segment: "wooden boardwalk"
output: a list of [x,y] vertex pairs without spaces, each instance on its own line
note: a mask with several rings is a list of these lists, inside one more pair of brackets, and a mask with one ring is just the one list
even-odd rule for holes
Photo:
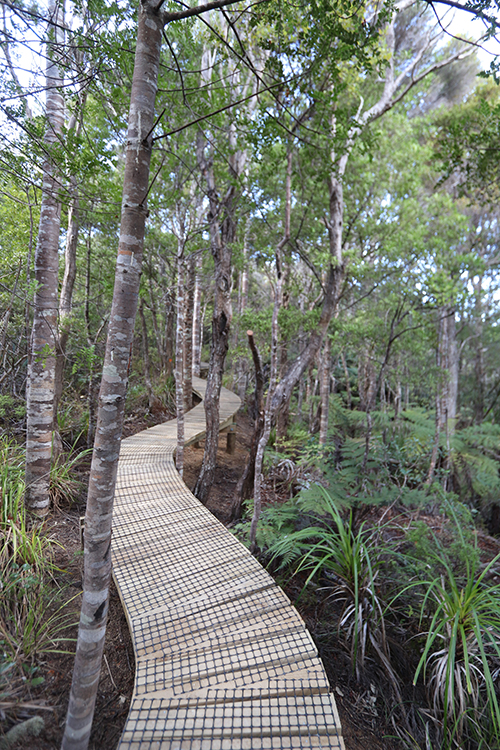
[[[128,620],[134,646],[136,662],[135,688],[119,750],[252,750],[300,748],[343,748],[337,711],[321,661],[303,621],[280,588],[242,544],[189,492],[175,469],[173,457],[176,441],[176,425],[174,421],[153,427],[122,441],[118,471],[113,528],[113,573]],[[204,434],[205,422],[203,403],[185,415],[186,443]],[[221,396],[221,425],[230,423],[241,402],[235,395],[224,389]],[[194,386],[203,398],[206,382],[196,378]]]

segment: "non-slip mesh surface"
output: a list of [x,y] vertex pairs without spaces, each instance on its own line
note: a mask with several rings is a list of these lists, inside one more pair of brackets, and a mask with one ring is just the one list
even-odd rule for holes
[[[336,706],[314,645],[299,615],[266,571],[217,519],[193,497],[178,475],[173,458],[176,440],[175,422],[157,426],[122,441],[115,499],[112,552],[114,577],[127,614],[136,656],[135,690],[119,750],[266,750],[300,748],[343,748]],[[204,430],[204,412],[202,403],[186,414],[185,433],[187,442],[201,436]],[[239,398],[222,388],[220,421],[227,424],[239,406]],[[203,396],[206,384],[195,378],[195,387]]]
[[131,707],[130,718],[122,739],[122,747],[132,750],[138,748],[190,748],[216,748],[232,750],[236,748],[267,748],[287,750],[291,748],[342,748],[336,710],[328,694],[314,694],[314,683],[292,682],[287,685],[270,682],[266,690],[241,689],[220,689],[208,691],[205,697],[192,700],[141,698],[136,699]]

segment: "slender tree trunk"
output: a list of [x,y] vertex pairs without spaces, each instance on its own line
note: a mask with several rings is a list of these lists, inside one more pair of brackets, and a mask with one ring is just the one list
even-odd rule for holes
[[249,281],[248,266],[249,246],[250,232],[252,219],[249,216],[246,221],[245,227],[243,251],[243,267],[240,275],[240,279],[238,299],[238,311],[239,315],[242,315],[248,306],[248,297]]
[[[59,317],[56,358],[54,408],[54,435],[57,441],[57,447],[58,453],[63,449],[58,430],[58,408],[63,390],[64,367],[67,343],[70,331],[73,293],[76,278],[77,266],[76,258],[80,223],[80,209],[78,187],[76,176],[71,175],[69,181],[69,188],[68,225],[66,237],[64,271],[60,294]],[[68,132],[73,132],[78,137],[81,130],[83,111],[87,93],[83,92],[80,97],[77,113],[73,114],[68,125]]]
[[[198,146],[198,162],[206,181],[210,208],[209,214],[211,249],[214,262],[215,293],[209,370],[205,395],[206,433],[203,461],[199,476],[194,489],[195,496],[203,503],[207,502],[215,472],[219,433],[219,403],[225,359],[228,349],[230,328],[232,316],[231,296],[232,284],[232,244],[235,238],[234,208],[235,188],[231,185],[227,190],[222,202],[218,199],[215,182],[212,156],[206,157],[203,140],[199,139]],[[232,162],[237,159],[237,154],[233,153]],[[238,175],[233,166],[233,177]]]
[[172,376],[173,372],[174,346],[174,305],[172,295],[168,293],[166,302],[165,337],[165,347],[166,369],[166,373],[168,377]]
[[241,508],[243,500],[250,498],[254,487],[255,469],[255,462],[260,439],[264,428],[264,379],[261,358],[253,337],[253,333],[250,329],[247,333],[249,346],[251,351],[255,370],[255,382],[256,380],[254,399],[254,430],[252,435],[250,448],[244,471],[238,482],[235,492],[235,497],[231,512],[231,521],[239,520],[241,516]]
[[141,321],[142,341],[144,372],[144,381],[148,397],[149,410],[153,414],[164,412],[163,406],[159,398],[154,393],[151,380],[151,363],[149,351],[148,336],[146,320],[143,300],[141,300],[139,307],[139,312]]
[[94,365],[95,363],[95,350],[98,336],[105,324],[104,321],[95,337],[93,337],[91,332],[90,311],[91,264],[91,256],[92,252],[91,235],[89,230],[87,237],[87,254],[85,292],[85,306],[84,310],[86,331],[87,345],[89,350],[87,399],[88,417],[87,444],[87,448],[91,448],[93,444],[96,406],[95,381]]
[[176,467],[181,477],[183,476],[184,440],[184,416],[185,408],[184,385],[183,377],[184,375],[184,346],[186,334],[185,327],[184,272],[184,264],[183,253],[184,251],[183,240],[179,238],[179,243],[177,259],[177,313],[176,336],[175,372],[176,390],[177,445],[176,450]]
[[[30,196],[29,189],[27,189],[26,194],[27,202],[29,206],[30,227],[29,234],[29,240],[28,251],[26,261],[26,284],[28,289],[31,283],[32,267],[31,269],[34,243],[34,228],[33,205]],[[25,313],[25,332],[26,352],[28,356],[28,370],[29,372],[30,352],[30,334],[31,324],[32,306],[29,299],[27,299]]]
[[[239,196],[239,178],[243,172],[247,156],[245,151],[238,148],[236,125],[233,119],[229,124],[227,134],[229,177],[222,199],[218,196],[213,161],[213,148],[211,144],[208,155],[204,136],[199,131],[197,143],[198,164],[206,184],[206,193],[209,203],[210,242],[214,265],[215,295],[209,370],[205,395],[206,435],[203,462],[194,492],[201,502],[206,503],[215,472],[219,433],[219,403],[225,359],[228,348],[232,313],[231,297],[233,272],[232,265],[232,247],[236,234],[235,205]],[[241,84],[237,68],[230,69],[227,80],[233,98],[240,98],[254,81],[252,75],[245,83]],[[212,75],[213,59],[211,52],[205,48],[201,66],[204,83],[208,83]],[[246,105],[249,113],[256,104],[256,97]]]
[[63,11],[56,2],[51,2],[48,13],[50,20],[55,22],[53,28],[49,25],[48,35],[55,38],[47,43],[46,94],[46,119],[45,142],[49,154],[43,166],[43,186],[38,239],[35,257],[35,277],[37,288],[35,293],[33,326],[31,337],[31,354],[29,362],[27,394],[26,486],[26,505],[29,510],[41,516],[48,514],[50,500],[49,493],[55,384],[58,278],[58,257],[61,207],[59,200],[60,178],[50,152],[61,137],[64,120],[64,100],[61,92],[63,83],[55,58],[57,45],[62,42],[60,28],[63,24]]
[[[232,276],[231,259],[230,232],[232,241],[232,230],[223,232],[225,239],[221,240],[214,227],[212,249],[215,261],[215,278],[216,286],[212,324],[212,338],[207,386],[205,394],[206,434],[204,454],[202,467],[193,493],[201,502],[206,503],[214,477],[219,436],[219,403],[225,359],[228,348],[228,340],[232,315],[231,306],[231,280]],[[224,221],[232,225],[232,217],[228,216]]]
[[331,372],[331,342],[328,334],[325,338],[323,350],[321,384],[320,389],[321,411],[319,438],[319,446],[325,446],[327,442],[329,419],[330,376]]
[[153,3],[145,2],[139,5],[138,30],[128,127],[121,223],[114,291],[101,385],[95,444],[90,475],[86,517],[83,598],[72,684],[62,750],[86,750],[88,745],[102,660],[108,608],[111,561],[110,553],[112,512],[125,402],[141,271],[144,234],[147,209],[145,204],[148,188],[155,106],[163,24]]
[[273,413],[271,408],[273,395],[276,388],[278,361],[278,317],[282,294],[281,282],[282,278],[280,247],[278,247],[276,254],[277,278],[272,319],[271,344],[271,361],[269,385],[264,415],[264,426],[257,447],[255,462],[254,491],[254,505],[249,538],[251,552],[255,551],[257,526],[259,521],[262,507],[262,490],[264,478],[262,470],[263,466],[264,451],[268,443],[272,425]]
[[153,286],[153,280],[151,274],[149,277],[149,293],[150,307],[153,325],[159,357],[160,365],[160,373],[166,373],[167,369],[167,360],[165,348],[165,340],[161,333],[158,323],[157,301],[155,292]]
[[348,409],[352,409],[352,399],[350,383],[350,375],[347,366],[344,350],[341,350],[341,360],[343,368],[346,384],[346,389],[347,405]]
[[446,406],[447,408],[447,382],[448,374],[446,369],[445,342],[446,332],[445,334],[446,323],[444,310],[440,309],[438,312],[437,334],[436,362],[438,373],[438,381],[436,385],[436,406],[435,433],[429,468],[426,480],[424,485],[431,486],[437,466],[440,437],[445,427],[445,423],[447,419]]
[[196,259],[193,254],[189,256],[187,264],[187,279],[186,288],[185,321],[184,352],[184,398],[185,412],[192,408],[193,401],[193,388],[192,384],[193,370],[193,348],[194,298]]
[[[282,262],[279,307],[284,310],[288,309],[289,303],[289,284],[291,259],[288,245],[290,240],[291,224],[291,186],[293,161],[291,143],[287,147],[287,155],[285,185],[284,220],[284,229],[282,245],[283,250],[281,254]],[[276,439],[277,449],[280,451],[287,434],[289,420],[290,398],[283,402],[276,416]],[[278,357],[279,359],[277,376],[281,377],[285,374],[288,358],[288,349],[287,342],[282,333],[279,345]]]
[[193,339],[192,343],[193,353],[193,376],[200,377],[202,337],[203,324],[201,310],[201,279],[199,270],[201,259],[197,257],[196,262],[196,267],[194,293],[193,304]]
[[[312,363],[310,374],[310,397],[308,398],[309,408],[308,420],[309,426],[309,432],[311,435],[316,434],[319,428],[319,421],[321,404],[315,408],[315,399],[320,380],[320,363],[316,361],[316,372],[314,375],[314,363]],[[320,359],[318,351],[316,358],[318,360]]]
[[398,418],[402,407],[402,392],[401,381],[400,364],[399,357],[396,366],[396,388],[394,396],[394,408],[395,412],[394,416],[395,422]]
[[325,290],[322,308],[319,320],[315,330],[311,332],[308,343],[296,359],[289,366],[287,372],[279,382],[272,398],[271,407],[273,414],[277,414],[283,405],[288,402],[295,386],[314,360],[320,348],[330,322],[336,310],[344,271],[342,256],[342,234],[344,203],[341,179],[333,173],[329,181],[329,209],[328,228],[330,259],[330,264],[325,285]]

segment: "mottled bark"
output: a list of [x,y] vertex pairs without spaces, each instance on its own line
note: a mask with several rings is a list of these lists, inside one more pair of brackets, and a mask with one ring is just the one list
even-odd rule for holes
[[231,244],[234,238],[234,229],[232,213],[232,200],[226,202],[225,215],[220,227],[213,221],[211,227],[212,241],[211,245],[214,258],[215,291],[214,310],[212,321],[212,336],[208,377],[204,402],[206,418],[206,435],[203,462],[194,491],[195,496],[206,504],[214,477],[219,435],[219,403],[225,359],[228,348],[228,340],[232,316],[231,299],[232,266],[231,262],[232,254]]
[[254,415],[254,429],[251,440],[249,452],[244,471],[238,482],[235,492],[234,501],[231,510],[231,521],[239,520],[241,516],[241,508],[243,500],[250,498],[252,494],[254,486],[255,468],[255,462],[259,443],[264,427],[264,378],[261,358],[253,337],[253,333],[250,329],[247,333],[249,346],[252,354],[255,372]]
[[282,294],[282,274],[280,253],[281,247],[277,248],[276,258],[277,278],[275,291],[271,331],[271,356],[269,386],[264,413],[264,425],[258,442],[255,460],[254,481],[254,504],[249,537],[250,549],[254,553],[256,546],[256,535],[262,507],[263,465],[264,452],[269,440],[273,420],[272,401],[276,386],[278,371],[278,317]]
[[62,745],[63,750],[87,750],[101,666],[108,609],[109,587],[111,571],[111,527],[113,503],[124,411],[142,260],[144,232],[147,213],[146,204],[152,143],[151,132],[154,122],[154,111],[163,24],[152,2],[142,2],[138,9],[138,32],[128,125],[121,221],[114,291],[101,384],[94,450],[90,475],[85,526],[84,577],[82,605],[72,685],[65,730]]
[[56,345],[58,301],[58,256],[61,208],[59,199],[60,179],[51,151],[61,137],[64,120],[64,100],[61,92],[63,83],[56,60],[57,47],[62,41],[60,27],[63,22],[62,9],[52,1],[49,7],[49,17],[56,25],[49,24],[49,40],[47,44],[46,91],[46,128],[44,137],[48,155],[43,166],[42,194],[38,240],[35,255],[35,278],[37,285],[34,302],[34,312],[29,362],[27,392],[26,489],[26,508],[42,517],[48,513],[50,500],[49,489],[52,447],[53,414],[55,385]]
[[[209,205],[209,215],[211,253],[214,260],[214,278],[215,284],[211,347],[207,385],[204,402],[206,418],[206,434],[203,461],[199,476],[194,489],[195,496],[203,503],[207,502],[215,472],[219,433],[219,403],[225,359],[228,349],[230,328],[232,317],[231,295],[232,287],[232,244],[235,238],[234,208],[235,190],[234,184],[229,186],[222,201],[218,196],[215,183],[212,155],[205,156],[205,146],[202,135],[198,142],[198,163],[206,182]],[[235,165],[238,155],[234,152],[230,161],[234,178],[237,174]]]
[[[227,130],[228,163],[229,171],[227,182],[218,194],[213,161],[214,151],[212,144],[207,144],[202,133],[198,133],[197,148],[198,164],[206,185],[206,194],[209,203],[208,220],[210,228],[210,243],[214,266],[215,295],[209,368],[204,404],[206,417],[206,435],[203,462],[194,492],[201,502],[206,503],[215,473],[219,425],[219,403],[225,359],[228,348],[232,314],[231,296],[233,271],[232,266],[232,248],[236,233],[235,205],[240,195],[241,186],[238,178],[243,174],[247,156],[246,151],[238,147],[238,142],[235,121],[230,121]],[[255,83],[254,75],[249,75],[246,81],[240,82],[240,70],[230,62],[227,80],[231,97],[242,98]],[[209,84],[214,63],[213,53],[205,48],[201,65],[203,83]],[[255,96],[246,106],[248,116],[256,105],[257,100]]]

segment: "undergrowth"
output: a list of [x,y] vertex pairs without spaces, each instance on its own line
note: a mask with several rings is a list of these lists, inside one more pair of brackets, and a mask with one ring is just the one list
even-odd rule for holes
[[43,525],[28,518],[24,508],[24,452],[14,443],[4,437],[0,439],[0,678],[0,701],[14,697],[21,686],[27,682],[34,686],[44,681],[39,672],[40,661],[45,653],[65,651],[68,646],[67,630],[73,623],[65,610],[62,593],[55,581],[56,570],[52,561],[51,543],[46,537]]
[[[345,409],[339,397],[332,397],[332,429],[327,446],[320,449],[312,439],[288,440],[288,452],[268,450],[266,460],[268,497],[277,496],[281,499],[264,507],[256,535],[262,558],[283,581],[294,577],[315,596],[315,611],[323,611],[322,630],[332,629],[349,654],[355,679],[361,684],[367,671],[385,673],[387,718],[405,747],[426,750],[497,750],[500,745],[500,586],[494,578],[499,557],[482,564],[476,527],[500,497],[499,456],[500,427],[490,424],[457,429],[440,448],[433,482],[426,481],[435,431],[433,416],[421,409],[409,409],[396,419],[389,411],[372,413],[372,432],[366,440],[366,414]],[[244,542],[249,529],[245,518],[234,530]]]

